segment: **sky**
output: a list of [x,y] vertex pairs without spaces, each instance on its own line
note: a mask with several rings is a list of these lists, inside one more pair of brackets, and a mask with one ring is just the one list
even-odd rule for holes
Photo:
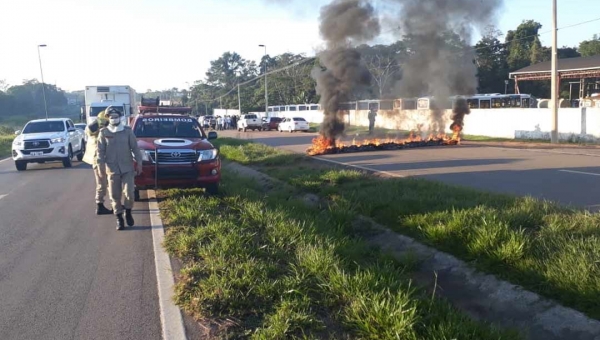
[[[247,59],[259,61],[265,51],[259,44],[265,44],[269,55],[275,55],[287,52],[313,55],[324,46],[319,34],[318,16],[320,8],[328,0],[0,0],[0,12],[3,18],[0,22],[0,80],[4,79],[11,85],[21,84],[24,79],[41,78],[37,49],[38,44],[47,44],[40,51],[45,82],[54,84],[67,91],[81,90],[87,85],[130,85],[138,92],[186,87],[203,78],[211,62],[227,51],[235,51]],[[505,33],[510,29],[514,29],[524,20],[533,19],[543,24],[541,39],[543,44],[549,46],[551,42],[551,0],[504,0],[504,7],[489,21]],[[558,0],[558,28],[600,18],[600,0]],[[558,46],[577,46],[580,41],[590,39],[594,33],[600,34],[600,21],[558,31]]]

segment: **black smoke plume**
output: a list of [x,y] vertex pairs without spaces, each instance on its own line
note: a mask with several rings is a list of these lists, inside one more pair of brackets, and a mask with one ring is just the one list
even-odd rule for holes
[[452,116],[451,118],[453,122],[450,126],[450,129],[456,132],[462,131],[464,124],[464,119],[465,115],[470,113],[470,109],[467,102],[465,98],[457,98],[454,105],[453,110]]
[[353,48],[355,44],[368,41],[379,35],[380,31],[380,25],[373,6],[366,1],[358,0],[335,0],[328,5],[322,7],[320,17],[320,33],[327,43],[326,50],[319,55],[319,60],[322,67],[313,69],[312,75],[317,83],[316,91],[321,97],[320,102],[325,115],[321,130],[322,135],[332,142],[341,135],[344,129],[344,124],[339,117],[338,113],[341,103],[348,101],[353,91],[362,86],[366,86],[370,84],[371,77],[368,71],[362,63],[360,53]]
[[[503,0],[387,0],[400,6],[398,24],[412,54],[402,67],[402,79],[396,88],[398,97],[434,96],[437,107],[431,116],[432,126],[439,125],[443,115],[439,109],[451,107],[448,98],[454,95],[471,95],[477,92],[477,68],[475,62],[475,53],[470,46],[474,29],[482,30],[494,20],[496,11],[501,7]],[[453,126],[457,123],[462,129],[464,116],[470,112],[466,102],[453,107]]]

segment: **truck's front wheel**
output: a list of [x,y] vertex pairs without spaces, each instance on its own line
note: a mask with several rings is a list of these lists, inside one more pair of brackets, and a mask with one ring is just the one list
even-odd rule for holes
[[70,144],[68,148],[68,153],[66,158],[63,158],[62,162],[64,167],[66,168],[70,168],[72,165],[72,163],[73,153],[72,148]]
[[15,165],[17,170],[20,171],[25,171],[27,168],[27,163],[22,161],[15,161]]
[[82,139],[81,144],[82,145],[79,154],[77,155],[77,159],[80,163],[82,161],[86,150],[86,145],[84,141]]

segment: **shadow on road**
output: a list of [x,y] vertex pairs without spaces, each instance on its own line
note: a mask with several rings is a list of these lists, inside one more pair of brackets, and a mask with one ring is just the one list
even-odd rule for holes
[[352,162],[357,165],[366,166],[379,170],[384,171],[418,170],[441,168],[449,168],[471,166],[482,166],[489,165],[509,164],[524,160],[522,159],[512,159],[508,158],[498,159],[466,159],[448,160],[436,161],[414,162],[408,162],[380,163],[356,163],[357,159],[353,158],[351,159],[336,159],[336,161],[345,162]]
[[126,226],[122,231],[137,231],[150,230],[153,228],[150,226],[136,226],[130,227]]
[[[412,177],[437,181],[449,184],[472,188],[489,192],[494,192],[522,196],[531,196],[556,202],[567,206],[583,208],[593,212],[600,210],[600,167],[584,167],[580,168],[566,168],[565,170],[581,172],[583,173],[572,173],[561,171],[562,169],[505,170],[451,173],[426,175],[416,175]],[[598,174],[599,176],[586,174],[584,173]]]
[[[27,169],[28,170],[23,171],[24,173],[28,172],[43,171],[60,170],[64,171],[77,170],[92,170],[91,166],[85,163],[76,163],[70,168],[65,168],[60,162],[52,163],[45,163],[41,164],[35,163],[29,163]],[[0,174],[4,174],[15,173],[19,172],[14,167],[10,170],[0,171]]]

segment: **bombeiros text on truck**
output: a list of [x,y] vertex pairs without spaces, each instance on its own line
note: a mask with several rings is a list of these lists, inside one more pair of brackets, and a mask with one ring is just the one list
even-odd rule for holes
[[213,131],[206,133],[195,117],[191,116],[191,107],[159,106],[159,98],[153,99],[142,98],[139,114],[133,119],[132,127],[143,156],[143,173],[135,178],[135,198],[139,200],[139,190],[174,187],[204,187],[208,193],[214,194],[218,192],[219,185],[221,178],[221,162],[218,151],[208,140],[217,138],[217,133]]

